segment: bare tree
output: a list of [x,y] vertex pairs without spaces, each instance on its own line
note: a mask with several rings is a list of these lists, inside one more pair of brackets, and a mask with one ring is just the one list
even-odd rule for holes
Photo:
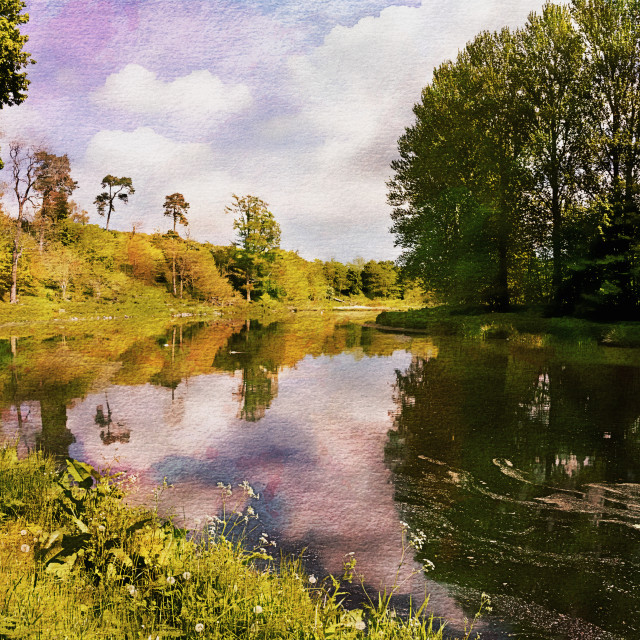
[[16,221],[13,242],[10,300],[13,305],[17,302],[17,285],[18,263],[22,253],[21,241],[25,208],[28,203],[32,203],[37,172],[38,162],[37,157],[38,151],[32,147],[28,147],[20,141],[12,141],[9,146],[11,181],[11,187],[14,192],[18,205],[18,216]]

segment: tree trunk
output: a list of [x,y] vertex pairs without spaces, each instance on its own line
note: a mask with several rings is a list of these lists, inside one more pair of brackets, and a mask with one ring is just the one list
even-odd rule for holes
[[246,282],[246,298],[247,302],[250,302],[251,300],[250,289],[250,279],[248,274],[247,273]]
[[42,213],[40,219],[39,242],[39,253],[43,253],[44,246],[45,220],[44,213]]
[[21,231],[20,229],[16,232],[16,236],[14,239],[14,245],[12,259],[11,281],[10,296],[10,304],[17,304],[17,284],[18,262],[22,252],[19,249]]
[[172,262],[172,285],[173,293],[174,297],[177,297],[176,278],[175,257],[175,253],[174,251]]
[[561,214],[561,209],[557,176],[554,176],[551,183],[552,193],[551,211],[552,215],[552,241],[553,263],[552,283],[553,295],[553,301],[556,311],[559,311],[562,305],[563,261],[562,256],[561,227],[562,223]]

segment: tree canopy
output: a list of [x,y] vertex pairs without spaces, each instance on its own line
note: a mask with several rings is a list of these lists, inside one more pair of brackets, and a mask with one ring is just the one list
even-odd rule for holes
[[104,216],[106,211],[107,218],[105,229],[108,230],[111,215],[115,209],[114,204],[116,198],[127,205],[129,196],[135,193],[131,178],[127,177],[118,177],[108,174],[102,179],[101,186],[105,190],[95,198],[94,203],[97,207],[98,215]]
[[273,262],[275,258],[275,250],[279,248],[281,231],[279,226],[273,214],[269,211],[267,203],[255,196],[249,195],[241,197],[233,194],[233,203],[225,208],[225,213],[231,213],[234,217],[234,228],[237,232],[237,237],[234,243],[239,250],[238,267],[244,275],[246,298],[251,300],[251,293],[266,275],[265,270],[268,264]]
[[394,174],[388,185],[396,244],[403,248],[400,265],[442,298],[458,304],[486,304],[504,310],[514,303],[546,303],[557,312],[633,315],[640,309],[638,188],[640,116],[640,3],[636,0],[575,0],[567,7],[547,3],[539,14],[532,13],[523,29],[478,34],[455,59],[439,65],[414,108],[415,120],[398,141],[399,157],[391,164]]
[[22,12],[27,4],[22,0],[3,0],[0,4],[0,108],[22,103],[26,99],[29,82],[25,69],[28,65],[35,63],[30,54],[23,49],[29,37],[20,33],[20,26],[26,24],[29,20],[28,14]]
[[165,216],[172,218],[173,222],[173,232],[176,233],[176,224],[179,223],[186,227],[189,223],[186,214],[190,206],[181,193],[176,193],[166,196],[163,206]]

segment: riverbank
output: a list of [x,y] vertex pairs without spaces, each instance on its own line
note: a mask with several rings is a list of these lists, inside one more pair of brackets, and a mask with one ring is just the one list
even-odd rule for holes
[[369,313],[374,315],[385,309],[400,310],[410,308],[403,300],[365,300],[365,305],[361,296],[341,302],[335,301],[310,302],[295,306],[272,300],[265,302],[258,301],[250,304],[238,299],[231,304],[220,306],[198,302],[191,299],[178,299],[157,290],[149,289],[146,295],[120,302],[87,300],[79,301],[56,302],[33,297],[26,297],[17,306],[0,302],[0,338],[13,336],[30,335],[59,327],[80,327],[84,330],[92,326],[100,326],[102,331],[110,331],[102,326],[106,322],[125,321],[129,324],[165,326],[170,323],[180,322],[234,320],[246,318],[264,321],[284,318],[296,313]]
[[545,317],[538,313],[528,311],[507,313],[471,313],[442,306],[408,311],[385,311],[376,316],[376,326],[381,329],[418,331],[438,335],[451,335],[475,339],[501,339],[531,341],[529,340],[559,339],[577,342],[589,342],[607,346],[628,347],[640,347],[640,322],[601,323],[570,317]]
[[[275,548],[264,533],[255,549],[244,546],[242,531],[258,525],[250,504],[256,497],[249,486],[217,486],[226,507],[226,521],[213,517],[199,539],[160,519],[157,512],[127,506],[125,496],[135,477],[101,474],[84,463],[69,460],[63,473],[57,470],[53,460],[35,452],[20,460],[14,448],[0,448],[0,637],[11,638],[255,638],[420,638],[427,640],[442,638],[442,631],[433,630],[433,621],[416,612],[407,618],[396,616],[390,598],[383,596],[363,608],[347,611],[341,605],[340,581],[332,578],[322,580],[306,575],[299,560],[283,558],[276,564],[273,559]],[[349,580],[354,568],[347,566],[342,580]],[[231,504],[243,504],[232,513]]]

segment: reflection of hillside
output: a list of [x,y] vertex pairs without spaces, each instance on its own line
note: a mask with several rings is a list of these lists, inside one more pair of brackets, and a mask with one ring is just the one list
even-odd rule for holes
[[291,368],[307,356],[318,357],[322,355],[335,356],[342,353],[388,356],[398,349],[408,347],[412,340],[400,335],[387,334],[351,323],[337,320],[329,314],[325,317],[300,315],[293,319],[264,326],[257,322],[247,321],[240,331],[230,336],[225,347],[216,353],[213,364],[218,369],[227,372],[240,372],[242,380],[236,393],[240,406],[239,417],[251,423],[262,419],[278,392],[278,373],[285,368]]
[[[545,351],[521,351],[504,344],[472,344],[442,339],[435,358],[414,357],[408,369],[397,372],[395,431],[390,432],[386,450],[387,463],[395,473],[396,499],[405,505],[406,517],[412,528],[428,531],[428,540],[419,557],[436,560],[436,579],[491,593],[509,593],[526,620],[526,603],[548,606],[550,621],[569,613],[597,623],[617,624],[611,593],[623,593],[625,611],[640,609],[632,590],[639,587],[635,579],[632,586],[616,567],[637,545],[636,530],[640,525],[640,497],[618,482],[637,482],[640,477],[640,368],[618,365],[575,363]],[[567,590],[568,575],[580,589]],[[640,629],[640,614],[633,623]]]
[[116,384],[128,385],[143,384],[150,382],[174,389],[181,380],[205,373],[210,373],[213,361],[219,349],[223,347],[236,329],[233,325],[227,324],[206,325],[201,322],[191,325],[172,327],[161,337],[149,337],[133,344],[118,357],[123,365],[113,381]]

